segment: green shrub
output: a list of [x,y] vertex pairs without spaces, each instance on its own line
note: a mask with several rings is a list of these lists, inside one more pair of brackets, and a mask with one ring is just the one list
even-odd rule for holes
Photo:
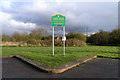
[[67,39],[76,39],[86,42],[86,36],[77,32],[72,32],[66,35]]
[[98,45],[120,45],[120,29],[115,29],[111,32],[107,32],[102,30],[98,30],[100,31],[96,33],[87,38],[87,43],[90,43]]

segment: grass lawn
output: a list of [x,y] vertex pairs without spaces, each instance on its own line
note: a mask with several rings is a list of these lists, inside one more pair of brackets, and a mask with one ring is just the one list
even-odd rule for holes
[[43,64],[51,67],[55,67],[77,59],[90,55],[98,55],[107,57],[118,58],[118,48],[120,47],[114,46],[83,46],[79,47],[66,47],[66,56],[63,56],[63,48],[61,47],[55,47],[55,55],[53,58],[52,53],[52,47],[2,47],[2,56],[17,55],[19,54],[20,55],[24,56],[28,58],[39,62]]

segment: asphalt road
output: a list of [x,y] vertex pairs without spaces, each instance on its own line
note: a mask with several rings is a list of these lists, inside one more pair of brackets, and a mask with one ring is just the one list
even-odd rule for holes
[[2,66],[3,67],[2,70],[3,70],[2,73],[3,78],[118,78],[118,60],[116,59],[112,59],[98,58],[83,64],[69,70],[64,72],[65,73],[57,74],[51,74],[36,68],[23,62],[18,59],[14,58],[7,58],[2,60],[3,61]]

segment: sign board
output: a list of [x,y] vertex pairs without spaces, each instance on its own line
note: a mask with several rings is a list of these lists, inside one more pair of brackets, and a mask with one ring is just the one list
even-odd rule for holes
[[65,16],[59,14],[55,14],[57,15],[52,16],[52,22],[51,23],[52,27],[65,27]]

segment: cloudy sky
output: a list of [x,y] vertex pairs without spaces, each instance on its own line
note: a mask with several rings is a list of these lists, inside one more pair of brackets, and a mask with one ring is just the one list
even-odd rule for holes
[[[46,1],[48,0],[40,1],[36,0],[32,1],[20,1],[22,2],[15,1],[4,0],[0,1],[0,23],[2,27],[2,34],[13,35],[11,34],[15,31],[19,31],[21,33],[25,31],[30,32],[31,29],[42,28],[46,28],[49,32],[50,35],[52,33],[51,20],[51,16],[55,15],[56,14],[61,14],[65,16],[66,16],[66,33],[71,32],[78,32],[82,33],[85,31],[85,27],[88,27],[88,32],[95,32],[101,29],[105,31],[110,31],[114,29],[115,29],[118,24],[118,3],[116,2],[83,2],[75,1],[70,2],[62,0]],[[57,34],[61,34],[62,32],[62,28],[55,28],[55,33]]]

